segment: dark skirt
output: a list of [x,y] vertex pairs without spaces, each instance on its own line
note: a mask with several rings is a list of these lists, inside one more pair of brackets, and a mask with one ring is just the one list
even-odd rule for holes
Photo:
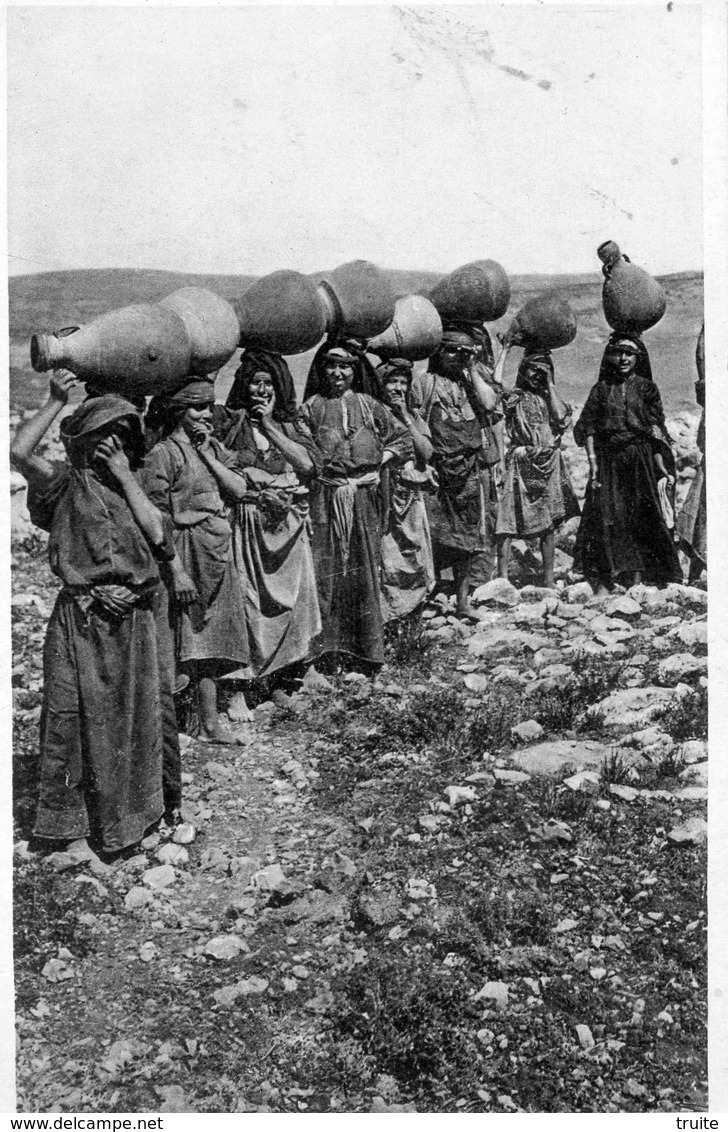
[[41,721],[40,791],[34,834],[40,838],[70,840],[92,835],[105,852],[114,852],[139,842],[147,829],[167,810],[177,807],[181,798],[179,744],[172,692],[173,671],[171,639],[165,589],[160,583],[143,603],[122,619],[110,618],[92,609],[86,617],[68,592],[59,594],[48,627],[44,649],[44,700]]
[[600,484],[598,489],[588,488],[575,546],[574,568],[588,578],[606,584],[616,581],[622,575],[639,571],[645,584],[663,584],[682,581],[682,571],[673,538],[667,527],[661,510],[651,443],[637,440],[612,448],[603,447],[599,452]]
[[337,652],[374,664],[384,663],[384,633],[379,581],[382,529],[382,509],[379,485],[363,486],[356,490],[353,509],[348,558],[345,563],[334,533],[333,504],[337,488],[318,482],[311,494],[312,548],[323,631],[315,644],[316,655]]

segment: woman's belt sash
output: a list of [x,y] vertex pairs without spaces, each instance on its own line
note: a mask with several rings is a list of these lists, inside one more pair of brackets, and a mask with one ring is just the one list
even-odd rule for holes
[[377,486],[381,480],[378,469],[355,477],[333,476],[322,476],[318,482],[328,487],[334,488],[331,516],[334,538],[340,553],[343,573],[346,574],[348,565],[355,496],[358,488]]

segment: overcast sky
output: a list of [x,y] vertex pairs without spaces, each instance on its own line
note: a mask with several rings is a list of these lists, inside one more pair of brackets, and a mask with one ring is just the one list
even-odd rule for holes
[[70,7],[9,7],[8,16],[10,272],[15,273],[63,268],[144,267],[185,271],[262,274],[285,266],[311,272],[362,256],[385,266],[448,270],[473,258],[496,257],[512,272],[595,271],[597,243],[614,237],[635,261],[657,273],[702,266],[700,8],[677,3],[638,7],[480,6]]

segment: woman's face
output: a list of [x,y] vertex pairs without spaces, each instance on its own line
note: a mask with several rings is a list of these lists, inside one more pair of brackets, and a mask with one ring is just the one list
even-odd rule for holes
[[386,379],[382,391],[385,402],[391,406],[399,406],[404,405],[408,389],[407,376],[400,371],[390,374]]
[[546,372],[540,367],[526,363],[520,376],[519,381],[520,386],[534,392],[543,393],[546,391],[548,384],[548,378]]
[[130,449],[132,435],[130,426],[124,420],[118,420],[88,435],[83,444],[87,464],[94,465],[98,463],[98,451],[101,444],[112,436],[117,436],[128,456]]
[[621,378],[625,379],[636,370],[637,362],[637,353],[633,350],[626,346],[617,345],[610,348],[607,355],[607,359],[612,369],[618,373]]
[[275,396],[273,380],[270,374],[264,371],[256,371],[248,380],[245,391],[246,408],[255,416],[267,416],[271,414],[273,409]]
[[330,397],[339,398],[352,388],[354,380],[354,367],[350,359],[342,358],[326,358],[324,365],[324,369]]
[[438,371],[444,376],[456,381],[463,376],[463,371],[468,369],[478,353],[475,347],[454,343],[446,343],[441,346],[438,357]]
[[180,421],[183,430],[192,438],[199,435],[201,430],[209,431],[211,426],[212,416],[211,404],[202,404],[187,407]]

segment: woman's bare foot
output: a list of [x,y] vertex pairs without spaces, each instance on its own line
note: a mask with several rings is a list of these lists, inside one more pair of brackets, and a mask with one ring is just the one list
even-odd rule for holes
[[245,745],[247,740],[245,736],[232,730],[219,716],[217,720],[212,726],[201,726],[200,730],[199,739],[203,742],[207,742],[222,745]]

